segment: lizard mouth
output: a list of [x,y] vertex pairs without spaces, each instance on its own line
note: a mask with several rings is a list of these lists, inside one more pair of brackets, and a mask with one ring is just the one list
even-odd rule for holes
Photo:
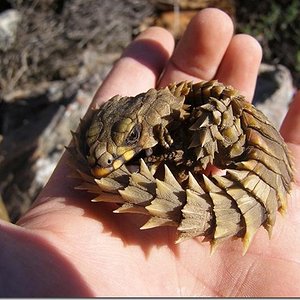
[[108,175],[112,172],[118,169],[125,163],[132,159],[136,154],[139,151],[132,150],[128,150],[114,160],[113,160],[109,166],[103,167],[102,167],[98,165],[94,166],[91,170],[91,172],[95,177],[100,178],[104,177]]

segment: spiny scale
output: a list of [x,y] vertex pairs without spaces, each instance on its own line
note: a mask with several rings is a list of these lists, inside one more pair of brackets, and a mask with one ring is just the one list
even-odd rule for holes
[[[82,121],[78,131],[73,134],[73,144],[67,148],[72,158],[71,164],[83,182],[78,188],[83,189],[95,194],[94,202],[112,202],[119,203],[120,207],[114,211],[120,213],[139,213],[148,215],[150,220],[140,228],[145,229],[161,226],[177,226],[178,236],[176,243],[202,235],[206,240],[210,240],[213,252],[220,243],[229,238],[242,237],[245,254],[259,226],[265,226],[270,236],[275,223],[277,209],[283,214],[287,208],[287,199],[293,179],[293,169],[290,155],[281,136],[262,113],[244,99],[234,88],[215,81],[197,83],[185,82],[170,85],[162,91],[168,96],[164,105],[169,105],[169,109],[160,108],[155,119],[160,120],[159,111],[161,111],[161,121],[164,126],[169,126],[168,122],[181,122],[186,131],[188,153],[194,153],[194,168],[188,169],[186,179],[181,183],[177,180],[176,167],[172,172],[165,161],[163,178],[155,173],[156,167],[148,165],[142,157],[136,172],[129,171],[125,164],[102,179],[95,179],[90,173],[86,159],[86,137],[93,115],[100,110],[89,112],[89,117]],[[198,172],[199,168],[205,169],[210,163],[226,171],[224,176],[214,175],[206,176]],[[132,100],[140,101],[150,97],[155,108],[156,94],[153,89],[141,95]],[[118,106],[106,104],[105,109]],[[92,126],[93,135],[97,134],[97,130]],[[111,101],[117,101],[122,97],[114,97]],[[170,111],[171,116],[165,115],[166,111]],[[149,122],[154,121],[142,115]],[[160,97],[159,106],[163,103]]]

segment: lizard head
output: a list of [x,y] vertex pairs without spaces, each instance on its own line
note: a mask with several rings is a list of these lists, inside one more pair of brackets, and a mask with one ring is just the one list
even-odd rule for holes
[[100,109],[93,119],[86,135],[89,150],[87,155],[87,159],[91,169],[91,173],[98,178],[104,177],[120,167],[131,159],[137,154],[144,149],[148,149],[156,145],[157,143],[153,136],[152,128],[148,123],[144,121],[144,116],[139,110],[141,105],[134,105],[131,100],[129,107],[125,97],[118,100],[117,109],[114,109],[114,104],[113,102]]
[[142,123],[136,122],[130,118],[124,118],[113,123],[111,127],[107,126],[98,137],[96,141],[90,146],[90,152],[87,159],[90,165],[92,174],[97,178],[106,176],[113,171],[121,167],[125,163],[131,159],[143,149],[143,128]]

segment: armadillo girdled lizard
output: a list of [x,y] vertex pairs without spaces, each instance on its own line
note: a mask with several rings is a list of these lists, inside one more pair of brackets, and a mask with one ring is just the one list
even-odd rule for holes
[[[68,148],[72,158],[72,163],[83,183],[78,187],[95,194],[93,201],[115,202],[121,205],[115,212],[122,213],[141,213],[149,216],[149,220],[141,229],[163,226],[176,226],[178,233],[177,242],[198,236],[203,236],[209,239],[213,248],[221,242],[231,237],[242,237],[245,253],[258,228],[263,225],[270,234],[275,223],[277,211],[285,213],[287,205],[287,199],[293,179],[293,171],[290,154],[281,136],[262,113],[244,99],[234,88],[215,81],[203,81],[198,83],[183,82],[160,89],[153,89],[133,97],[115,96],[97,109],[91,111],[73,135],[73,144]],[[223,170],[223,175],[207,171],[215,168]]]

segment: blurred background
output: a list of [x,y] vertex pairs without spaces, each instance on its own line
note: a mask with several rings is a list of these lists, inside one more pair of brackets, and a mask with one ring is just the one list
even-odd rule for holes
[[200,10],[207,7],[217,7],[230,15],[234,22],[237,32],[248,33],[255,37],[263,48],[264,57],[259,76],[254,100],[256,105],[279,127],[283,119],[295,89],[300,87],[300,0],[285,1],[267,0],[263,1],[221,0],[95,0],[0,0],[0,218],[15,222],[26,211],[49,178],[64,149],[71,139],[70,130],[76,130],[80,118],[84,113],[96,90],[124,49],[140,32],[153,25],[162,26],[170,31],[178,41],[191,18]]

